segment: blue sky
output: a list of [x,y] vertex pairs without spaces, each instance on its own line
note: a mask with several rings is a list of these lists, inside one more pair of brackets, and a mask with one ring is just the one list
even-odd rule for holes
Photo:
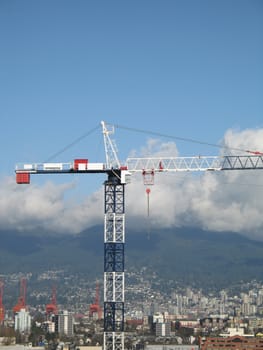
[[[0,40],[1,44],[0,67],[1,162],[0,177],[14,176],[15,164],[21,162],[42,162],[99,124],[101,120],[133,128],[159,132],[165,135],[173,135],[215,144],[220,143],[228,129],[243,131],[247,129],[260,131],[263,127],[263,39],[263,3],[259,0],[172,0],[158,1],[152,0],[136,1],[30,0],[1,0],[0,5]],[[69,161],[75,158],[86,157],[93,161],[103,161],[104,157],[101,130],[97,131],[60,155],[55,161]],[[132,149],[140,150],[152,135],[117,129],[115,137],[118,146],[120,159],[125,160]],[[218,149],[193,143],[175,141],[181,155],[218,154]],[[90,193],[96,186],[93,180],[81,180],[77,187],[85,194],[84,186]],[[41,185],[47,180],[42,178],[32,180]],[[64,179],[49,180],[65,183]]]

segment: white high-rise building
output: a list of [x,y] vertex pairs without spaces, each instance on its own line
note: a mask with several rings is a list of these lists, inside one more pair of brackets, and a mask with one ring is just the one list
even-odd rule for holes
[[73,314],[70,312],[66,310],[62,311],[58,314],[58,332],[59,334],[63,334],[69,336],[73,336],[74,334],[73,318]]
[[162,336],[160,337],[169,336],[171,335],[171,324],[170,322],[166,322],[158,323],[157,321],[156,326],[156,336]]
[[16,313],[15,318],[15,330],[21,332],[26,332],[30,331],[31,327],[31,317],[29,313],[26,309],[21,309],[20,311]]

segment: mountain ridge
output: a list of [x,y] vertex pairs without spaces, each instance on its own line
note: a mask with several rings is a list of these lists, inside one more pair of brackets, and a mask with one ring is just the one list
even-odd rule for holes
[[[198,283],[203,285],[216,284],[223,285],[240,280],[249,280],[254,279],[263,280],[263,242],[255,241],[238,234],[228,232],[216,233],[193,228],[175,228],[177,229],[152,230],[149,236],[146,232],[133,231],[128,229],[126,233],[125,256],[126,271],[135,269],[139,271],[142,266],[146,266],[157,274],[161,279],[177,279],[187,283]],[[104,230],[102,226],[95,226],[76,235],[63,235],[59,236],[29,232],[19,233],[15,231],[0,231],[1,242],[0,249],[0,273],[28,272],[29,271],[38,272],[46,270],[63,268],[69,272],[76,272],[86,273],[90,275],[103,275],[103,234]]]

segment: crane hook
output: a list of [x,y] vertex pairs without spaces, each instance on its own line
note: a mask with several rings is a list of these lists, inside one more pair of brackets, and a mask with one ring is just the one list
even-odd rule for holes
[[150,215],[149,208],[150,210],[149,205],[149,195],[151,191],[150,188],[148,188],[146,189],[147,199],[147,213],[148,221],[147,234],[148,240],[150,237],[150,224],[149,215],[150,217],[149,213]]
[[148,188],[146,189],[147,199],[147,215],[149,218],[149,195],[151,191],[150,188]]

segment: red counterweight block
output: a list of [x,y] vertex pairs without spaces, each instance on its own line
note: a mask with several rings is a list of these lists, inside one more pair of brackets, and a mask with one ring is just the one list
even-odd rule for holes
[[89,159],[74,159],[74,170],[78,171],[79,170],[87,170],[88,160]]
[[23,173],[16,173],[16,183],[19,184],[29,184],[30,182],[30,173],[25,173],[21,172]]

